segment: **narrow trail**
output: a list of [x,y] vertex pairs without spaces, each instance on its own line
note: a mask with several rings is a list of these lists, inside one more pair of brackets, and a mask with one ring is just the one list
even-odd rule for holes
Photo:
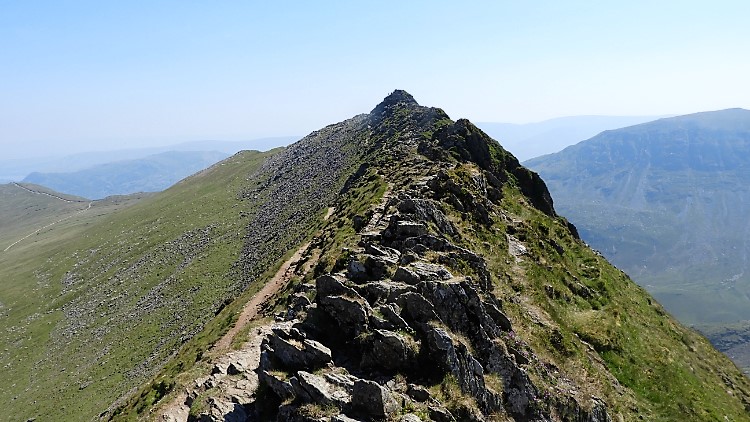
[[365,234],[377,232],[379,228],[382,229],[386,227],[389,222],[386,217],[385,211],[392,196],[393,187],[393,183],[388,183],[387,187],[380,201],[373,209],[373,216],[371,219],[361,232]]
[[[42,231],[52,226],[76,216],[90,209],[95,201],[90,201],[87,207],[59,220],[55,221],[40,228],[7,246],[2,252],[6,252],[17,244]],[[87,201],[69,200],[49,193],[36,191],[25,187],[17,183],[12,183],[16,186],[33,194],[45,195],[68,203],[83,203]]]
[[[306,243],[296,250],[294,254],[284,262],[275,274],[244,306],[234,326],[210,348],[216,356],[211,359],[212,364],[222,364],[238,358],[244,361],[251,370],[247,374],[247,383],[245,390],[251,392],[257,388],[257,376],[253,371],[258,365],[260,358],[260,347],[262,340],[270,330],[270,324],[254,328],[249,340],[244,344],[240,350],[232,351],[231,345],[236,336],[252,322],[261,313],[263,306],[289,282],[293,276],[309,271],[313,263],[309,262],[300,269],[301,260],[309,253],[314,262],[319,255],[314,251],[309,251],[312,241]],[[187,403],[191,394],[188,389],[184,389],[160,409],[156,411],[157,416],[155,420],[169,422],[187,421],[190,407]],[[330,206],[323,220],[328,220],[335,210]],[[202,384],[196,380],[193,385]]]
[[[295,271],[301,259],[309,249],[311,242],[308,242],[300,247],[288,260],[284,262],[274,276],[265,284],[261,290],[256,293],[244,307],[235,324],[219,341],[214,344],[213,349],[217,351],[221,351],[228,350],[235,336],[253,320],[259,313],[263,304],[271,297],[287,284],[295,274]],[[324,220],[328,221],[334,210],[331,206],[324,217]]]
[[223,352],[229,350],[231,343],[240,331],[244,328],[260,313],[262,306],[270,298],[285,286],[295,273],[294,269],[310,246],[310,241],[300,247],[288,260],[283,263],[275,275],[246,303],[235,324],[221,339],[214,344],[213,350],[217,352]]
[[73,203],[84,203],[88,201],[82,200],[74,200],[66,199],[54,194],[34,190],[21,185],[19,183],[13,182],[13,185],[34,194],[44,195],[60,200],[64,202]]

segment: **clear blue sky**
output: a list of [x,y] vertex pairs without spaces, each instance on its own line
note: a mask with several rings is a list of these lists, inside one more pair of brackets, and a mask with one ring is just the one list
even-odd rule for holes
[[572,115],[650,115],[679,114],[733,107],[750,108],[750,1],[476,1],[155,1],[22,1],[0,0],[0,134],[1,158],[12,158],[21,151],[52,152],[66,144],[71,150],[119,148],[205,139],[241,140],[273,135],[302,135],[323,126],[369,110],[395,87],[410,91],[421,104],[443,107],[453,118],[466,117],[474,121],[527,122]]

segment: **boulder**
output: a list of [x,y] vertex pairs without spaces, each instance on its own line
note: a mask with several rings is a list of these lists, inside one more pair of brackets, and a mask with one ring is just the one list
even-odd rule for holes
[[259,382],[265,385],[278,397],[283,401],[289,400],[295,397],[295,391],[290,381],[280,378],[273,373],[263,370],[258,370]]
[[217,363],[212,367],[211,372],[212,375],[217,374],[227,374],[228,366],[227,364],[223,363]]
[[428,409],[428,412],[430,419],[436,422],[455,422],[456,420],[451,414],[448,410],[443,408],[434,406],[430,406]]
[[418,402],[425,402],[430,399],[430,394],[428,390],[424,387],[419,385],[413,384],[409,384],[407,387],[406,393],[409,397]]
[[397,298],[396,302],[403,310],[402,316],[407,316],[406,320],[422,323],[426,323],[430,321],[439,321],[440,319],[435,311],[434,306],[420,294],[412,292],[407,292]]
[[347,275],[353,280],[367,280],[369,277],[366,267],[364,263],[356,259],[349,260],[347,267]]
[[419,279],[423,281],[430,280],[450,280],[454,276],[444,267],[436,264],[432,264],[421,262],[416,262],[411,265],[410,269],[416,274]]
[[359,297],[359,295],[353,288],[346,286],[347,279],[340,275],[325,274],[316,279],[316,289],[318,301],[321,297],[332,296],[338,296],[343,295],[353,297]]
[[450,373],[457,377],[458,375],[458,359],[453,341],[448,332],[442,329],[425,324],[422,324],[421,330],[423,337],[423,346],[427,352],[426,358],[434,365],[437,372],[435,375],[440,375]]
[[319,297],[320,308],[334,319],[338,323],[339,327],[345,334],[351,338],[355,337],[368,330],[369,315],[373,312],[367,302],[361,298],[357,299],[345,296],[326,296],[324,297]]
[[380,368],[388,370],[404,370],[413,369],[416,356],[416,351],[410,346],[409,341],[405,336],[391,331],[375,329],[363,354],[361,366],[368,368]]
[[421,294],[432,303],[441,320],[445,321],[453,331],[461,332],[471,337],[472,341],[478,344],[488,339],[497,337],[502,331],[488,313],[481,298],[474,287],[466,279],[458,282],[425,281],[418,286]]
[[394,303],[387,303],[377,308],[386,320],[392,324],[398,329],[402,329],[408,332],[412,332],[413,330],[409,325],[401,316],[399,307]]
[[416,237],[424,235],[428,233],[428,229],[426,225],[420,222],[406,221],[398,221],[390,228],[392,233],[397,237],[403,238]]
[[247,370],[246,369],[242,363],[238,362],[231,362],[228,366],[227,370],[227,374],[232,375],[238,375],[245,372]]
[[379,303],[394,302],[397,297],[407,292],[412,292],[417,291],[415,287],[411,285],[399,282],[384,280],[379,281],[373,281],[357,287],[357,291],[372,304]]
[[298,371],[295,377],[291,377],[290,381],[298,398],[304,402],[321,404],[322,405],[334,405],[340,408],[346,405],[351,400],[350,396],[345,390],[330,383],[324,377],[304,371]]
[[308,339],[302,341],[294,340],[286,340],[282,338],[275,333],[272,333],[267,337],[269,346],[274,350],[274,356],[280,361],[284,368],[292,370],[303,369],[316,369],[324,366],[331,361],[331,350],[327,347],[316,341]]
[[416,284],[421,281],[419,276],[412,270],[406,267],[401,266],[397,268],[392,278],[395,281],[399,281],[410,284]]
[[351,401],[353,409],[357,412],[375,419],[382,419],[389,418],[398,412],[401,407],[391,392],[376,382],[367,380],[358,380],[354,385]]
[[248,420],[248,415],[243,406],[239,404],[216,399],[214,398],[208,398],[207,409],[195,418],[197,421],[204,422],[244,422]]
[[401,254],[398,250],[381,245],[377,245],[371,242],[362,242],[365,252],[370,255],[375,256],[381,257],[387,261],[394,264],[398,262],[400,258]]
[[324,376],[328,382],[346,391],[351,394],[355,382],[359,379],[352,375],[345,373],[328,372],[324,374]]
[[434,223],[440,232],[452,236],[456,234],[456,230],[453,225],[448,219],[440,208],[439,203],[428,199],[416,199],[407,197],[398,204],[397,208],[401,213],[408,214],[414,214],[418,220]]
[[393,273],[392,267],[396,265],[398,261],[396,260],[391,260],[385,257],[366,254],[359,257],[363,259],[366,272],[367,278],[371,280],[376,280],[388,277]]

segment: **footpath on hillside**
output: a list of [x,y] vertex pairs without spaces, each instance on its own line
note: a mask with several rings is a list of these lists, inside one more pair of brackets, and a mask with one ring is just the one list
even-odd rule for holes
[[[269,301],[289,283],[294,276],[302,276],[310,270],[319,257],[319,251],[311,247],[312,242],[307,242],[295,251],[293,255],[283,263],[275,274],[244,306],[234,326],[219,340],[212,346],[211,353],[217,355],[211,361],[211,374],[200,377],[184,387],[171,401],[158,410],[156,420],[167,422],[187,422],[191,405],[200,393],[210,389],[222,392],[218,397],[212,396],[211,409],[205,409],[203,413],[208,413],[226,418],[230,414],[240,411],[238,403],[249,403],[258,385],[258,378],[254,371],[260,362],[261,343],[266,334],[270,333],[272,322],[258,325],[248,333],[249,340],[237,350],[231,350],[231,346],[236,337],[256,321]],[[334,211],[334,207],[330,207],[323,219],[328,220]]]
[[[6,252],[11,249],[15,245],[44,230],[80,214],[90,209],[94,202],[95,201],[90,201],[87,207],[68,216],[48,224],[17,240],[5,248],[2,252]],[[66,199],[59,196],[44,192],[33,190],[16,183],[12,183],[16,186],[33,194],[45,195],[69,203],[84,203],[87,201],[72,200]]]

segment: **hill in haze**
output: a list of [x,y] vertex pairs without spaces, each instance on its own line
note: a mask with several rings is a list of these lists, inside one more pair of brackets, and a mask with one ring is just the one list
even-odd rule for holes
[[287,145],[299,139],[299,137],[287,136],[283,137],[262,138],[245,141],[196,141],[156,147],[80,152],[67,155],[60,155],[48,156],[37,151],[29,152],[25,155],[9,159],[5,157],[0,160],[0,183],[17,182],[22,180],[31,173],[48,173],[73,172],[116,161],[141,159],[149,156],[171,151],[192,152],[219,151],[229,156],[243,150],[267,151],[271,149]]
[[749,418],[750,381],[702,337],[677,323],[647,293],[580,240],[574,227],[556,213],[544,181],[468,120],[452,121],[442,109],[420,106],[408,93],[396,90],[368,113],[319,129],[284,150],[240,153],[129,207],[106,215],[87,214],[0,255],[0,378],[7,381],[0,393],[5,412],[21,420],[273,420],[282,421],[459,420],[478,421],[741,420]]
[[655,120],[663,116],[571,116],[552,119],[533,123],[519,124],[488,122],[480,122],[476,124],[489,135],[502,143],[504,147],[520,160],[526,160],[543,155],[560,151],[566,147],[574,144],[583,139],[587,139],[603,131],[615,129]]
[[118,161],[102,164],[72,172],[50,173],[32,173],[23,179],[23,183],[32,183],[49,187],[58,191],[93,199],[99,199],[112,195],[119,195],[140,192],[154,192],[164,190],[178,181],[215,163],[227,157],[225,153],[213,152],[170,151],[138,159]]
[[[547,181],[558,209],[575,223],[584,239],[645,286],[678,318],[687,324],[728,324],[750,319],[750,278],[748,234],[750,227],[747,217],[750,207],[750,110],[730,109],[669,118],[603,133],[560,152],[525,162]],[[750,360],[742,364],[749,368]]]

